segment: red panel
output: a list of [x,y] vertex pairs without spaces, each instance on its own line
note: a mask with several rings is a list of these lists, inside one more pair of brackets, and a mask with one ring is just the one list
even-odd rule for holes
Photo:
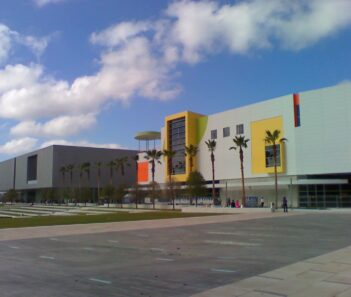
[[138,165],[138,183],[141,182],[148,182],[149,178],[148,179],[149,171],[149,165],[148,161],[144,161],[146,162],[139,162]]
[[294,106],[301,104],[300,103],[300,98],[299,94],[293,94],[294,102]]
[[300,98],[299,94],[293,94],[294,112],[294,121],[295,127],[299,127],[300,125]]

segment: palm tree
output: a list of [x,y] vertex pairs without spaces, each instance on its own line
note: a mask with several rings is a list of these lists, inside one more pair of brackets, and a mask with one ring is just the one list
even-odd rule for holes
[[60,171],[62,178],[62,183],[64,186],[65,180],[65,174],[67,170],[65,166],[62,166],[59,171]]
[[115,162],[113,161],[109,161],[106,165],[110,170],[109,169],[110,175],[110,184],[112,187],[113,183],[113,171],[115,167]]
[[241,171],[242,189],[242,200],[241,205],[245,206],[245,196],[246,198],[245,191],[244,175],[244,171],[243,160],[244,162],[243,148],[247,148],[248,147],[247,144],[249,141],[249,139],[245,139],[245,136],[239,135],[241,136],[235,136],[235,138],[233,140],[235,146],[229,148],[229,150],[235,149],[233,150],[235,150],[239,148],[239,152],[240,164]]
[[117,158],[115,160],[115,164],[116,170],[120,170],[122,176],[126,175],[125,174],[125,166],[131,167],[129,166],[131,166],[129,162],[128,161],[128,156],[123,156],[125,157]]
[[216,141],[214,140],[210,140],[209,138],[209,140],[205,142],[211,154],[211,158],[212,172],[212,193],[213,205],[215,205],[215,169],[214,165],[215,161],[214,152],[216,148]]
[[191,144],[192,145],[186,146],[185,147],[185,156],[188,156],[189,158],[189,162],[190,174],[193,170],[193,166],[194,166],[193,162],[193,158],[195,158],[198,152],[198,147]]
[[275,208],[279,207],[278,206],[278,189],[277,170],[277,144],[285,142],[288,139],[284,138],[280,138],[280,135],[281,131],[276,129],[272,133],[270,130],[266,130],[266,135],[264,140],[266,144],[272,145],[273,147],[273,155],[274,165],[275,185]]
[[102,162],[100,161],[96,162],[95,164],[97,168],[97,185],[98,197],[97,201],[99,201],[100,195],[100,186],[101,174],[101,170]]
[[73,174],[74,164],[68,164],[66,167],[66,171],[70,173],[70,195],[69,195],[72,200],[73,195],[74,197],[73,192]]
[[152,179],[152,195],[153,209],[155,209],[155,183],[154,179],[155,175],[155,168],[156,162],[160,164],[162,163],[158,160],[161,158],[162,154],[162,152],[155,149],[154,149],[146,152],[146,156],[144,158],[148,160],[151,165]]
[[87,180],[90,181],[90,164],[91,166],[90,162],[85,162],[84,165],[84,171],[87,175]]
[[72,164],[70,164],[66,166],[66,171],[70,173],[70,186],[72,186],[73,180],[73,173],[74,165]]
[[[90,178],[90,162],[83,162],[85,163],[81,163],[79,169],[79,191],[80,201],[82,197],[81,185],[84,172],[87,174],[88,181]],[[85,205],[86,203],[86,199],[84,199]]]
[[137,194],[138,188],[137,190],[138,186],[138,166],[139,156],[137,153],[136,155],[132,157],[132,159],[135,163],[136,172],[136,176],[135,191],[135,205],[137,209],[138,207],[138,196],[137,198],[138,192]]
[[[60,171],[62,178],[62,187],[64,187],[65,182],[65,175],[66,171],[67,171],[65,166],[61,166],[59,171]],[[61,192],[61,199],[59,200],[59,204],[61,204],[61,200],[65,201],[64,200],[64,188],[63,188]]]
[[176,154],[176,152],[171,149],[169,150],[163,150],[163,154],[167,159],[168,169],[167,167],[168,172],[167,172],[169,179],[170,194],[173,206],[173,211],[175,208],[175,199],[173,191],[172,174],[172,159]]

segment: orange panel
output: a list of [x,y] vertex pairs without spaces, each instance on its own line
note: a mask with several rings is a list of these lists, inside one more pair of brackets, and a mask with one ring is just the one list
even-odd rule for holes
[[138,183],[143,182],[148,182],[149,178],[148,179],[149,168],[148,164],[149,165],[148,161],[144,162],[139,162],[138,165]]

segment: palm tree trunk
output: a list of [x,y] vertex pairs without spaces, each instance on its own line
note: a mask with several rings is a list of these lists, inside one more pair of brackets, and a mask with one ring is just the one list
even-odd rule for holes
[[274,167],[275,183],[275,208],[278,209],[278,188],[277,171],[277,159],[276,146],[274,143],[273,147],[274,163]]
[[169,172],[169,183],[171,198],[173,206],[173,210],[175,209],[174,196],[173,190],[172,179],[171,172]]
[[135,206],[137,210],[138,207],[138,196],[137,198],[138,194],[137,192],[138,190],[138,163],[137,161],[135,162],[136,166],[136,180],[135,195]]
[[154,181],[155,169],[155,164],[153,160],[152,167],[152,197],[153,209],[155,209],[155,185]]
[[211,157],[212,171],[212,193],[213,205],[215,205],[215,176],[214,161],[214,157],[213,153],[211,153]]
[[241,171],[242,187],[242,202],[241,204],[244,208],[246,200],[245,188],[244,175],[243,158],[243,152],[241,148],[240,149],[240,155]]
[[100,178],[98,175],[97,188],[97,193],[98,191],[97,196],[98,194],[97,201],[97,205],[99,203],[100,195]]

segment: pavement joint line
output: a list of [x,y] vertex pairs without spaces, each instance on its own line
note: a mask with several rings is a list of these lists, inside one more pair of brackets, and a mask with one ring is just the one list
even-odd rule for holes
[[156,258],[156,260],[161,261],[169,261],[170,262],[175,261],[175,259],[167,258]]
[[223,269],[218,269],[215,268],[211,269],[211,271],[216,272],[231,273],[235,273],[239,271],[235,270]]
[[83,247],[83,250],[89,250],[90,251],[95,250],[95,248],[89,247]]
[[227,256],[229,257],[223,256],[221,257],[217,257],[217,259],[224,260],[236,260],[237,258],[238,257],[233,257]]
[[351,266],[351,263],[348,263],[340,261],[332,261],[330,262],[340,264],[347,265]]
[[137,234],[137,236],[142,237],[149,237],[149,235],[143,234]]
[[284,297],[288,297],[288,295],[284,294],[282,294],[274,292],[263,290],[255,289],[254,292],[262,293],[266,294],[270,294],[275,296]]
[[204,243],[212,244],[223,245],[228,245],[245,246],[261,246],[261,244],[255,243],[243,242],[229,241],[211,240],[205,240]]
[[43,256],[45,255],[39,257],[42,259],[55,260],[55,258],[51,256]]
[[350,282],[337,281],[329,280],[323,280],[323,282],[337,284],[347,285],[350,286]]
[[268,279],[279,280],[285,280],[283,278],[268,276],[260,275],[256,277]]
[[112,282],[110,281],[100,279],[94,278],[89,278],[90,281],[92,281],[96,282],[110,285]]

